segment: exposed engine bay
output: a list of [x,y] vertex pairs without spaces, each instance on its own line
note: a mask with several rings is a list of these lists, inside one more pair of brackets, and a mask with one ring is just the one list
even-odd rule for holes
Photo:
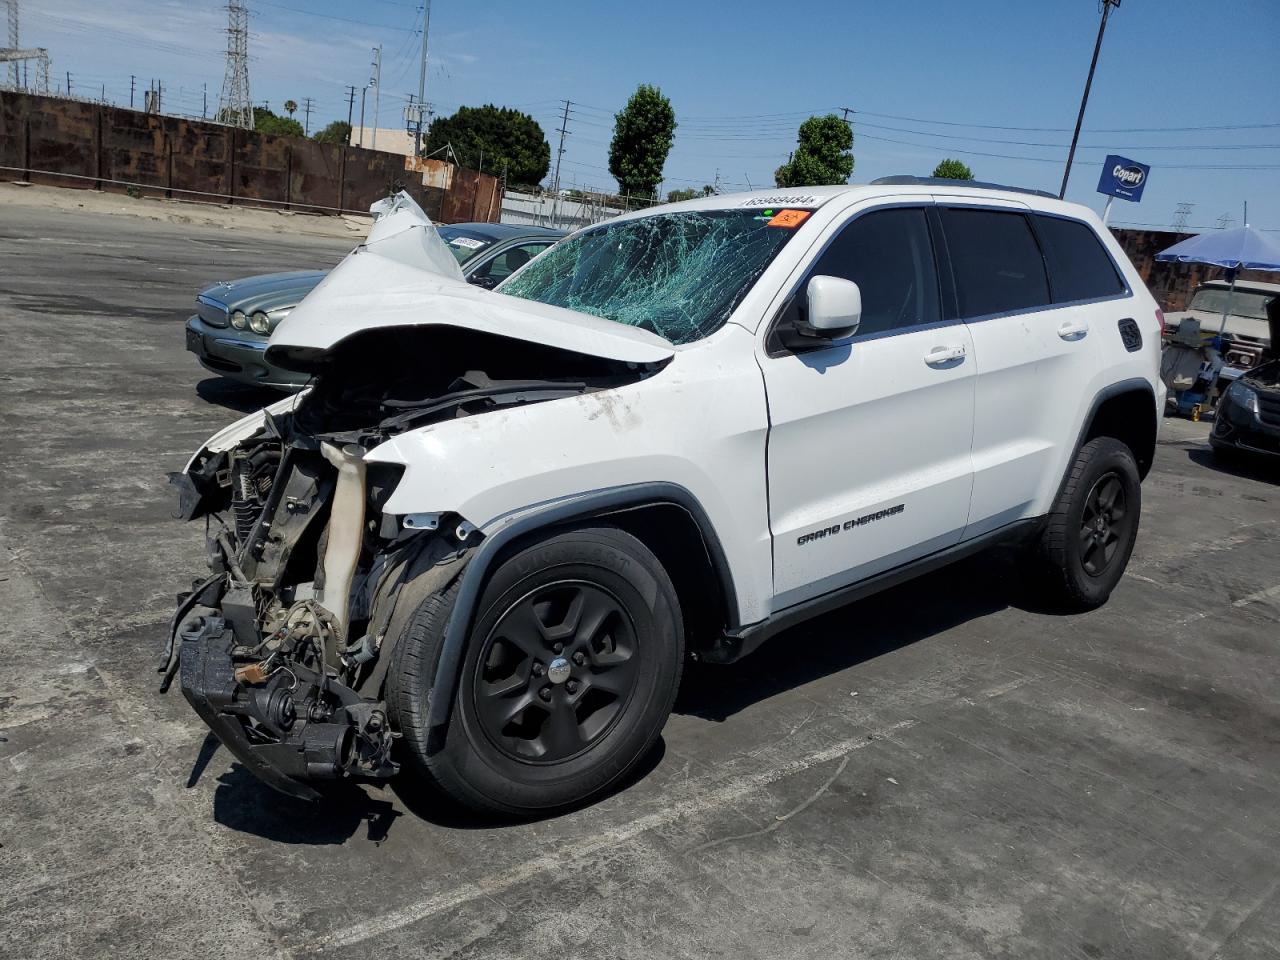
[[227,450],[202,450],[184,472],[173,475],[183,519],[205,518],[209,575],[180,596],[162,663],[162,691],[179,675],[185,697],[226,746],[258,777],[286,793],[314,800],[319,794],[307,781],[345,777],[385,778],[394,775],[395,718],[384,699],[383,686],[394,644],[421,597],[451,584],[482,535],[464,517],[448,514],[387,515],[382,510],[400,478],[399,466],[365,462],[366,453],[394,436],[438,422],[615,387],[648,375],[640,366],[462,328],[443,325],[370,329],[347,338],[314,363],[312,384],[290,413],[263,413],[260,428]]

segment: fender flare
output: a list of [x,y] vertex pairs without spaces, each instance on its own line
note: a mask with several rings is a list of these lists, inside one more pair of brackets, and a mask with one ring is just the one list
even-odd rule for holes
[[1151,414],[1155,424],[1157,437],[1159,430],[1159,412],[1156,408],[1154,389],[1149,381],[1141,377],[1134,377],[1118,381],[1102,388],[1095,395],[1080,425],[1077,437],[1065,466],[1060,483],[1055,493],[1053,502],[1056,503],[1069,478],[1073,464],[1091,429],[1103,404],[1114,397],[1131,392],[1143,392],[1151,398]]
[[486,536],[472,551],[460,576],[460,585],[445,631],[444,639],[432,682],[427,724],[429,731],[440,730],[448,724],[457,690],[467,643],[484,584],[492,567],[505,548],[520,538],[544,529],[570,522],[602,516],[634,508],[670,504],[685,510],[698,528],[725,598],[731,629],[737,628],[738,610],[736,591],[723,547],[702,505],[692,493],[680,485],[668,482],[643,482],[576,495],[520,513]]

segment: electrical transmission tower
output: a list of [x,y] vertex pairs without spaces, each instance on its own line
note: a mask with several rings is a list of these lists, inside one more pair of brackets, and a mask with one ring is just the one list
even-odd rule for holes
[[230,125],[247,129],[253,129],[253,119],[248,72],[248,30],[249,12],[244,0],[231,0],[227,5],[229,16],[227,32],[228,38],[224,79],[219,100],[217,120]]
[[1192,213],[1192,207],[1197,205],[1184,203],[1174,207],[1174,233],[1183,233],[1187,232],[1187,219]]
[[0,48],[0,63],[9,63],[7,87],[14,90],[25,89],[26,85],[24,81],[26,62],[32,60],[37,61],[37,92],[48,95],[49,58],[47,50],[43,48],[34,48],[24,49],[19,46],[19,0],[7,0],[7,46]]
[[[15,50],[19,47],[19,0],[8,0],[8,49]],[[20,86],[19,63],[13,59],[10,63],[10,88],[17,90]]]

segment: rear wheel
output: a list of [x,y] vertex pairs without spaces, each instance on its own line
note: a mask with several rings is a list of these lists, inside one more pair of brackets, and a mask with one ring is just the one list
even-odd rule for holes
[[1038,546],[1040,582],[1048,600],[1077,610],[1091,609],[1104,604],[1122,576],[1136,541],[1141,503],[1141,489],[1136,461],[1128,447],[1115,439],[1104,437],[1087,442],[1079,451],[1069,475],[1052,510]]
[[454,591],[425,600],[402,640],[391,680],[391,696],[412,764],[455,800],[478,810],[517,816],[542,814],[587,800],[624,776],[652,746],[668,716],[678,686],[683,658],[681,619],[674,588],[656,557],[636,537],[609,526],[569,530],[515,553],[496,568],[483,592],[469,640],[450,722],[443,743],[429,743],[425,723],[430,688]]

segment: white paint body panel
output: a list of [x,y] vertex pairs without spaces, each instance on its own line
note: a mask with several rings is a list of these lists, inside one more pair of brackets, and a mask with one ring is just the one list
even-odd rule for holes
[[620,388],[489,412],[482,415],[436,423],[395,437],[369,452],[367,461],[402,464],[407,469],[384,509],[389,514],[453,511],[488,533],[525,509],[608,488],[652,481],[674,483],[688,490],[702,506],[720,538],[738,591],[744,623],[764,617],[772,590],[764,453],[768,420],[760,374],[754,362],[755,338],[737,326],[727,325],[711,337],[677,351],[669,364],[655,376]]

